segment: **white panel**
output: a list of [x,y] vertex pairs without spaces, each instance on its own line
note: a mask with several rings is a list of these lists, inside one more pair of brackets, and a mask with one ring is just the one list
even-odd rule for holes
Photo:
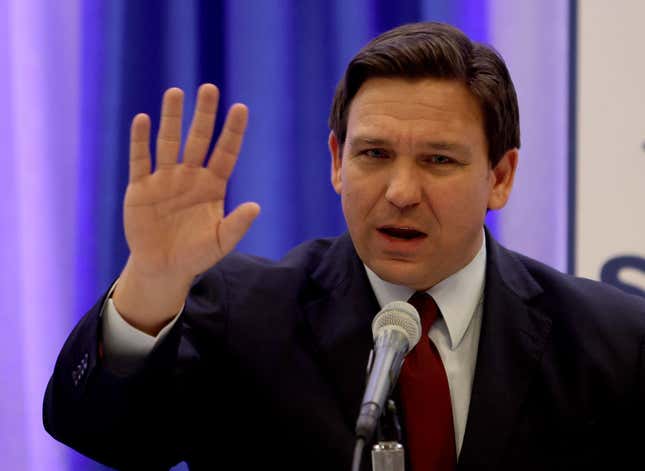
[[[642,23],[645,16],[645,2],[639,0],[615,2],[600,0],[578,1],[577,163],[576,172],[576,274],[599,280],[602,268],[608,261],[623,256],[630,256],[631,260],[624,264],[625,269],[645,271],[645,148],[645,62],[644,58],[645,30]],[[619,277],[626,283],[645,292],[643,277],[623,277],[619,270]],[[604,279],[615,283],[617,279]]]

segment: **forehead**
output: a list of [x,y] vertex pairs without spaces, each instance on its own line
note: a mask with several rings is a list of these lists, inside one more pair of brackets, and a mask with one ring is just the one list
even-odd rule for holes
[[467,135],[483,137],[484,132],[481,107],[478,101],[463,83],[455,80],[428,78],[411,79],[401,78],[379,78],[368,79],[361,87],[355,96],[350,106],[347,124],[347,136],[365,132],[373,133],[386,132],[390,134],[417,134],[440,133],[449,136],[463,136]]

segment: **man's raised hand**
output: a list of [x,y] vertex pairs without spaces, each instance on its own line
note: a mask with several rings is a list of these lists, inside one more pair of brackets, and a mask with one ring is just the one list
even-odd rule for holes
[[149,147],[150,121],[148,115],[138,114],[132,122],[130,150],[130,179],[124,202],[124,225],[130,256],[121,276],[113,297],[117,309],[129,323],[153,335],[176,313],[183,303],[193,278],[216,263],[236,246],[259,213],[259,206],[254,203],[244,203],[224,217],[224,202],[227,184],[240,150],[248,116],[248,109],[242,104],[234,104],[229,111],[223,127],[207,166],[203,166],[213,133],[219,93],[215,85],[205,84],[199,88],[194,115],[180,160],[183,92],[173,87],[164,93],[156,150],[156,165],[153,173]]

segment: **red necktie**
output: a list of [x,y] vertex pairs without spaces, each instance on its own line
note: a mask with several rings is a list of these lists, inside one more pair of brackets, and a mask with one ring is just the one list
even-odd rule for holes
[[417,292],[408,300],[419,312],[422,324],[422,333],[419,342],[405,358],[399,377],[399,386],[406,430],[408,454],[410,459],[412,471],[443,471],[456,469],[456,454],[455,439],[449,388],[446,374],[438,351],[428,336],[429,329],[438,316],[438,308],[433,298],[424,292]]

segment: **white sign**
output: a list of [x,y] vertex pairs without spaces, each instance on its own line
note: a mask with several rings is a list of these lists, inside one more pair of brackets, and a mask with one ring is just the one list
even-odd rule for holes
[[645,40],[645,1],[638,0],[611,2],[604,0],[581,0],[577,2],[576,101],[575,120],[576,124],[575,189],[573,254],[575,274],[608,282],[630,292],[645,296],[645,58],[643,47]]

